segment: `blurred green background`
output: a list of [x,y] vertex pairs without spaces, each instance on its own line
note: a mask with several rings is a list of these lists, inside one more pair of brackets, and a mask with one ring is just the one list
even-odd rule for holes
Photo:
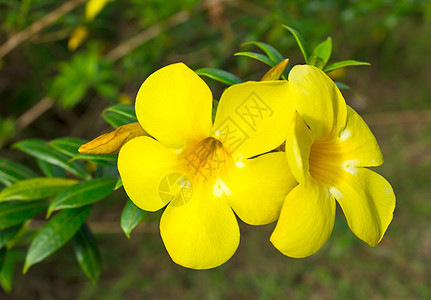
[[[312,47],[331,35],[334,45],[332,60],[354,59],[371,62],[372,67],[352,67],[332,74],[333,78],[348,84],[357,92],[343,91],[347,103],[360,112],[376,136],[384,154],[385,164],[376,170],[390,181],[397,196],[397,206],[393,221],[381,243],[375,249],[358,240],[349,229],[339,207],[333,236],[321,251],[306,259],[292,259],[282,256],[268,241],[275,224],[255,228],[241,223],[242,234],[240,247],[232,259],[218,269],[203,271],[188,270],[174,264],[168,256],[158,233],[159,213],[149,214],[128,240],[121,231],[119,222],[126,195],[122,189],[106,200],[96,205],[90,218],[90,226],[96,234],[103,261],[103,274],[95,286],[83,275],[69,245],[34,267],[24,276],[20,274],[21,264],[16,270],[13,292],[8,295],[0,290],[0,299],[308,299],[431,299],[431,201],[430,197],[431,187],[431,2],[418,0],[322,1],[173,0],[169,1],[143,0],[112,1],[91,21],[85,20],[84,1],[22,0],[0,0],[0,46],[18,35],[66,2],[73,8],[51,24],[42,24],[42,29],[21,41],[0,59],[0,156],[25,163],[29,161],[27,156],[10,148],[13,143],[25,138],[51,139],[64,136],[92,138],[110,129],[99,113],[114,103],[133,103],[138,88],[149,74],[169,63],[183,61],[192,68],[211,67],[222,68],[246,80],[258,80],[268,70],[264,64],[244,57],[233,57],[234,53],[250,48],[241,48],[240,43],[257,40],[269,43],[290,59],[291,65],[304,63],[293,38],[280,24],[286,24],[298,30]],[[77,27],[85,30],[88,38],[75,50],[67,42]],[[225,86],[205,78],[217,99]]]

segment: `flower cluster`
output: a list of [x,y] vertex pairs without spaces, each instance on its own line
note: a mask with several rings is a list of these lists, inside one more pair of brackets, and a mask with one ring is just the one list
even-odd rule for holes
[[328,239],[332,231],[335,214],[335,200],[339,203],[354,234],[373,247],[381,240],[391,220],[395,205],[395,196],[389,183],[383,177],[365,167],[378,166],[383,162],[379,147],[369,128],[357,113],[346,104],[338,88],[324,72],[310,65],[295,66],[290,72],[288,79],[239,83],[226,89],[220,99],[214,122],[212,118],[213,95],[201,78],[184,64],[178,63],[163,67],[147,78],[139,90],[136,101],[136,114],[145,134],[130,139],[119,151],[118,166],[125,190],[132,201],[143,210],[156,211],[165,207],[160,223],[160,233],[168,253],[176,263],[189,268],[206,269],[221,265],[233,255],[239,245],[240,235],[237,216],[247,224],[262,225],[279,220],[270,239],[274,246],[285,255],[293,257],[306,257],[318,251]]

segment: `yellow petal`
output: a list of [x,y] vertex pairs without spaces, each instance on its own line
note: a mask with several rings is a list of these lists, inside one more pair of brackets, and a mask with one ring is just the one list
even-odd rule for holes
[[355,166],[360,166],[364,167],[369,166],[377,166],[383,164],[383,159],[381,151],[375,138],[368,126],[363,120],[352,108],[348,106],[347,111],[348,114],[346,127],[339,134],[339,139],[340,143],[339,147],[342,152],[343,159],[355,162]]
[[295,107],[316,136],[318,138],[326,136],[332,133],[338,133],[345,127],[347,114],[345,101],[341,93],[332,80],[321,70],[313,66],[307,65],[298,65],[293,67],[289,75],[289,80],[295,88]]
[[316,252],[325,244],[332,232],[335,214],[335,202],[324,186],[313,181],[306,189],[300,184],[292,190],[287,197],[282,209],[277,225],[270,239],[273,244],[279,251],[288,256],[298,258],[306,257]]
[[233,156],[242,156],[244,159],[270,151],[278,147],[285,140],[287,125],[293,114],[292,98],[290,100],[290,84],[286,81],[265,81],[261,82],[247,82],[229,87],[222,95],[219,103],[214,126],[215,134],[220,136],[223,143],[228,149]]
[[297,183],[290,172],[284,152],[276,152],[263,155],[256,158],[237,161],[226,180],[226,183],[230,190],[230,195],[227,196],[227,200],[236,213],[244,222],[254,225],[263,225],[275,221],[278,217],[285,198],[287,194]]
[[144,210],[151,211],[155,211],[161,209],[169,202],[159,196],[160,186],[165,177],[171,174],[181,173],[180,165],[177,153],[172,149],[162,145],[157,141],[149,137],[137,137],[129,141],[121,148],[118,159],[118,168],[126,192],[130,199],[139,207]]
[[393,212],[395,208],[395,196],[391,186],[382,176],[370,170],[363,168],[359,168],[357,174],[351,174],[346,172],[338,182],[335,187],[329,189],[337,200],[342,208],[347,219],[349,226],[356,236],[370,245],[374,246],[378,244],[382,238],[393,217]]
[[133,123],[129,124],[118,127],[117,129],[111,132],[104,134],[81,146],[78,150],[80,153],[91,154],[109,154],[118,153],[123,145],[127,142],[133,138],[140,136],[144,136],[148,135],[142,128],[138,122]]
[[305,186],[310,178],[309,168],[309,160],[311,147],[315,139],[312,131],[307,126],[301,116],[297,113],[295,113],[290,126],[288,128],[288,132],[285,147],[286,155],[292,173],[299,183]]
[[201,140],[206,137],[211,133],[212,123],[211,119],[212,103],[212,95],[210,89],[205,83],[197,74],[182,63],[175,63],[167,66],[157,71],[148,77],[142,85],[138,93],[136,101],[136,112],[138,120],[144,129],[152,136],[166,146],[176,148],[180,148],[194,141]]
[[182,266],[195,269],[207,269],[216,267],[227,261],[235,252],[239,244],[240,233],[236,218],[232,210],[224,199],[214,196],[211,185],[200,185],[193,188],[193,193],[189,201],[181,206],[177,206],[169,205],[166,209],[162,216],[160,224],[160,232],[166,248],[173,261]]

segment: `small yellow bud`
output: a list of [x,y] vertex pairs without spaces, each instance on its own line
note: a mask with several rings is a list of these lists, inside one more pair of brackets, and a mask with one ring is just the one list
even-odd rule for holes
[[141,136],[148,136],[147,132],[142,128],[138,122],[133,123],[129,124],[118,127],[117,129],[111,132],[104,134],[85,144],[81,146],[78,150],[80,153],[91,154],[109,154],[118,153],[123,145],[130,140],[136,137]]
[[84,42],[88,35],[88,30],[86,27],[82,26],[78,26],[72,33],[68,41],[68,48],[70,51],[74,51]]
[[87,21],[92,21],[103,9],[106,6],[108,2],[109,2],[113,0],[90,0],[88,1],[87,1],[85,9],[85,16]]
[[261,80],[261,81],[278,80],[284,73],[289,62],[289,59],[285,59],[272,68],[265,74]]

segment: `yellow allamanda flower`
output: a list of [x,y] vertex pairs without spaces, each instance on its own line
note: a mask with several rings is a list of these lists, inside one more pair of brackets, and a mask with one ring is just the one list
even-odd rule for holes
[[326,243],[333,229],[335,214],[335,198],[340,204],[350,228],[356,236],[370,245],[375,246],[382,238],[392,219],[395,206],[395,196],[389,183],[382,176],[364,167],[378,166],[383,163],[382,154],[374,136],[360,116],[351,108],[347,106],[338,88],[324,72],[312,66],[295,66],[288,76],[295,92],[294,100],[297,111],[289,128],[286,143],[286,154],[291,171],[299,184],[287,195],[276,227],[271,237],[271,241],[275,247],[285,255],[293,257],[306,257],[316,252]]
[[143,129],[153,138],[146,136],[136,137],[126,143],[119,152],[118,167],[125,190],[132,201],[143,210],[156,211],[167,205],[160,222],[160,233],[168,253],[175,262],[188,268],[203,269],[215,267],[227,261],[237,249],[240,237],[239,229],[235,213],[246,223],[256,225],[266,224],[274,221],[278,218],[285,196],[296,183],[289,170],[284,152],[273,152],[261,155],[278,147],[285,140],[287,115],[293,116],[293,109],[285,100],[290,94],[290,83],[286,81],[249,82],[235,85],[225,90],[220,100],[214,124],[211,118],[213,97],[209,88],[198,75],[181,62],[163,68],[150,75],[142,85],[138,93],[135,106],[138,120]]

